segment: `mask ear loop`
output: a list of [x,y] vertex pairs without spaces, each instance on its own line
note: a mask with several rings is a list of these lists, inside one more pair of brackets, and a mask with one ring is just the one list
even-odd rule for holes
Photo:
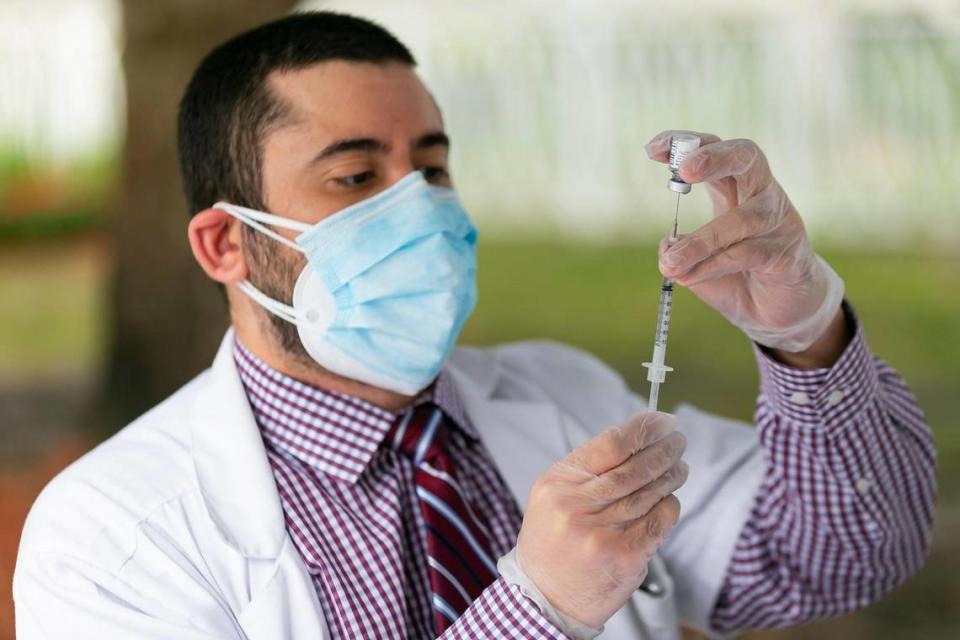
[[293,307],[280,302],[268,296],[252,285],[248,280],[237,283],[237,287],[255,302],[259,304],[269,312],[284,320],[296,325],[302,316]]
[[[312,228],[310,225],[224,202],[218,202],[213,207],[223,211],[234,217],[241,222],[257,230],[271,238],[299,252],[303,252],[302,248],[295,242],[273,231],[266,224],[282,227],[303,233]],[[297,326],[301,316],[295,308],[269,297],[254,286],[247,280],[237,283],[237,287],[255,302],[271,313]]]
[[242,222],[281,243],[302,253],[301,247],[294,241],[283,236],[266,226],[267,224],[304,233],[312,228],[310,225],[278,216],[254,210],[224,202],[217,202],[213,208],[222,210]]

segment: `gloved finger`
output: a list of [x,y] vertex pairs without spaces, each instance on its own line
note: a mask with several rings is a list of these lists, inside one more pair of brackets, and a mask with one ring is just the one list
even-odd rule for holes
[[782,243],[773,242],[765,238],[756,238],[742,241],[728,247],[712,255],[700,262],[683,274],[672,278],[676,283],[685,287],[690,287],[733,274],[762,269],[778,256],[782,254]]
[[[739,204],[740,200],[739,191],[736,180],[732,176],[728,176],[705,182],[706,189],[713,205],[714,214],[718,215],[734,208]],[[719,139],[702,144],[701,148],[721,142]],[[681,176],[683,173],[683,167],[686,161],[681,164],[680,170]]]
[[761,150],[753,141],[745,139],[733,139],[702,146],[695,152],[689,155],[679,168],[680,177],[690,183],[708,182],[713,183],[721,181],[726,178],[733,178],[737,186],[739,202],[744,202],[764,188],[772,181],[772,175],[765,157]]
[[681,432],[673,431],[653,444],[639,451],[621,464],[599,475],[584,486],[584,491],[604,505],[620,499],[657,480],[679,461],[686,447],[686,438]]
[[658,249],[658,259],[674,244],[678,241],[685,236],[682,234],[675,240],[671,240],[671,238],[667,237],[662,238],[659,242]]
[[[719,137],[713,134],[684,130],[666,130],[656,135],[645,147],[649,158],[666,164],[669,160],[669,154],[672,138],[679,134],[691,134],[699,137],[702,146],[716,143],[722,141]],[[713,203],[715,213],[721,213],[735,207],[738,203],[736,182],[731,178],[726,178],[707,184],[707,191]]]
[[641,450],[660,440],[675,429],[676,418],[671,414],[647,411],[636,415],[622,425],[611,428],[597,435],[570,452],[563,461],[569,465],[598,476],[618,466]]
[[660,500],[643,516],[628,526],[625,530],[627,543],[631,552],[652,556],[656,551],[663,539],[675,525],[679,518],[681,509],[679,501],[675,495],[671,494]]
[[728,177],[715,181],[705,183],[706,190],[713,206],[714,214],[716,216],[726,212],[736,207],[740,203],[736,182],[732,177]]
[[659,258],[659,269],[664,276],[675,279],[683,275],[707,258],[741,241],[765,232],[769,229],[769,221],[758,215],[752,207],[748,206],[733,209],[719,215],[692,233],[683,235],[672,245],[665,247]]
[[719,137],[713,134],[686,130],[665,130],[654,136],[645,146],[646,153],[650,159],[665,163],[669,162],[669,154],[672,138],[677,135],[684,134],[690,134],[698,136],[701,142],[701,146],[720,141]]
[[625,496],[604,508],[600,516],[607,519],[611,522],[628,522],[644,516],[663,498],[679,489],[685,482],[689,473],[689,466],[685,461],[679,460],[653,482]]

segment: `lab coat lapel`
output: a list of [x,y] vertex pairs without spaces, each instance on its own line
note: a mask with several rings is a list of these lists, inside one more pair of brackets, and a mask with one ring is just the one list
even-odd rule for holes
[[274,640],[284,638],[308,638],[322,640],[328,638],[329,634],[313,581],[292,541],[288,537],[281,549],[273,574],[262,589],[254,595],[251,601],[237,618],[244,631],[246,640]]
[[531,485],[549,466],[567,454],[567,430],[570,426],[554,404],[542,401],[509,399],[497,396],[497,388],[505,375],[497,365],[496,356],[488,350],[458,349],[451,358],[447,368],[455,383],[464,408],[508,486],[520,505],[524,508]]
[[226,541],[246,556],[252,558],[276,558],[286,535],[282,507],[260,434],[238,375],[233,357],[233,329],[226,333],[212,366],[206,390],[198,395],[193,409],[191,431],[194,464],[201,492],[209,514]]
[[195,469],[207,511],[225,541],[247,558],[243,579],[251,596],[236,616],[248,640],[273,640],[277,638],[329,638],[322,609],[309,573],[287,533],[281,503],[260,434],[238,375],[233,355],[233,329],[225,336],[212,366],[205,391],[199,394],[192,411],[191,434]]

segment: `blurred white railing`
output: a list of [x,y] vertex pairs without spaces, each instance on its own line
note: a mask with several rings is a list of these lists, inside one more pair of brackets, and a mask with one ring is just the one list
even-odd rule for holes
[[0,0],[0,161],[62,166],[87,159],[113,147],[122,135],[123,117],[122,75],[120,65],[119,11],[116,0]]
[[[456,184],[486,233],[557,232],[598,239],[663,235],[672,211],[672,196],[664,187],[666,172],[646,159],[642,145],[660,129],[676,127],[715,132],[723,137],[751,137],[764,148],[775,172],[815,234],[840,243],[897,245],[922,241],[960,247],[960,9],[955,2],[894,0],[779,3],[756,0],[703,0],[683,6],[622,0],[487,0],[483,3],[440,0],[338,0],[305,4],[355,12],[380,21],[407,43],[418,57],[423,77],[437,96],[453,141]],[[52,163],[71,162],[116,143],[123,124],[118,9],[115,0],[1,0],[0,5],[0,156]],[[706,218],[709,202],[699,188],[683,203],[686,228]]]
[[[642,145],[662,128],[687,128],[755,139],[766,152],[775,172],[815,233],[836,242],[899,244],[920,240],[952,245],[960,240],[960,7],[946,3],[879,2],[753,3],[715,1],[679,6],[621,0],[474,2],[345,0],[318,4],[376,18],[407,42],[419,59],[423,76],[438,98],[454,142],[455,176],[465,199],[489,231],[550,229],[605,239],[625,234],[664,235],[673,206],[663,170],[646,159]],[[684,206],[690,225],[705,219],[708,201],[701,193]],[[787,5],[816,5],[801,10]]]

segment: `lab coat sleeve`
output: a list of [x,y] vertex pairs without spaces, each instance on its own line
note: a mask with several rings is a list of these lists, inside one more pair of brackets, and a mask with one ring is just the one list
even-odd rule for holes
[[21,640],[72,638],[81,640],[179,638],[193,640],[212,638],[239,638],[239,626],[209,573],[203,573],[205,560],[196,544],[196,524],[183,519],[184,499],[192,493],[176,494],[147,510],[150,515],[131,509],[132,501],[123,499],[129,487],[111,485],[112,493],[91,474],[94,466],[102,473],[108,471],[103,464],[95,465],[86,456],[58,476],[42,491],[29,512],[22,533],[13,582],[17,637]]
[[164,607],[159,601],[151,613],[131,601],[135,586],[126,583],[112,572],[95,566],[78,558],[54,552],[29,550],[20,554],[13,584],[15,608],[16,636],[18,640],[54,640],[67,637],[77,640],[100,640],[137,638],[146,640],[175,638],[189,640],[241,637],[230,629],[196,626],[181,618],[164,619],[156,613]]

